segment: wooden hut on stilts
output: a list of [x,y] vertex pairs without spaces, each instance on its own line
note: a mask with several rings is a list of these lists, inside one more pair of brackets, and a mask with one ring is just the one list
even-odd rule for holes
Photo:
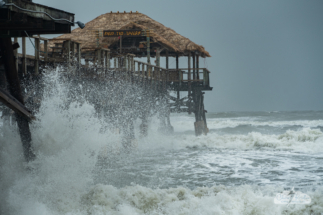
[[[211,57],[204,47],[195,43],[171,29],[141,13],[135,12],[111,12],[104,14],[87,23],[84,29],[79,28],[74,30],[69,34],[65,34],[49,41],[49,49],[55,50],[58,47],[63,47],[63,41],[74,41],[80,45],[80,54],[86,65],[90,62],[94,64],[104,65],[107,69],[115,69],[122,66],[124,57],[130,57],[134,65],[131,69],[135,74],[147,77],[147,80],[153,83],[155,80],[148,80],[160,72],[166,74],[161,74],[160,76],[164,85],[153,95],[159,98],[159,105],[163,105],[166,107],[160,117],[163,129],[171,132],[170,117],[170,112],[186,112],[195,114],[195,124],[194,124],[196,135],[205,134],[208,132],[205,115],[206,111],[204,107],[204,91],[209,91],[213,89],[210,86],[209,77],[210,71],[206,68],[200,68],[200,58]],[[179,68],[179,57],[187,58],[187,68]],[[169,61],[169,57],[175,58],[176,63],[174,68],[170,68]],[[142,128],[146,128],[147,114],[142,116],[143,122]],[[147,62],[134,61],[133,58],[146,58]],[[165,64],[163,67],[160,62],[161,57],[165,57]],[[188,94],[181,97],[179,92],[185,92]],[[151,57],[156,59],[154,65],[151,61]],[[111,58],[114,63],[114,68],[111,68]]]

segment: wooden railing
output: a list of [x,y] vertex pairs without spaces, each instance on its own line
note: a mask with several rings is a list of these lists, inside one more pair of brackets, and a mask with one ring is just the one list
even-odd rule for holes
[[[16,56],[21,58],[22,68],[22,72],[26,75],[27,67],[27,59],[34,61],[34,69],[36,76],[39,72],[39,62],[65,63],[77,65],[78,68],[86,68],[95,67],[97,72],[110,70],[127,72],[133,76],[149,80],[153,83],[162,83],[164,86],[167,83],[178,82],[180,86],[184,83],[190,83],[188,84],[196,83],[200,85],[209,86],[209,70],[205,68],[190,68],[168,69],[158,66],[135,60],[134,61],[135,55],[131,54],[128,54],[112,57],[113,65],[111,68],[110,50],[104,48],[90,49],[87,53],[86,48],[82,48],[82,50],[79,42],[69,39],[49,39],[35,36],[31,38],[34,40],[35,49],[34,56],[26,55],[26,38],[22,38],[22,54],[15,52]],[[82,57],[85,61],[85,65],[82,65]],[[89,61],[92,61],[93,66],[89,66]],[[49,47],[49,42],[51,42],[51,47]],[[44,43],[41,45],[41,40]]]

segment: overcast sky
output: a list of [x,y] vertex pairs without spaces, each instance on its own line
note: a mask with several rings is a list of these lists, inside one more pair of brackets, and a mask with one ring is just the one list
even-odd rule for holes
[[[94,0],[90,1],[78,0],[33,0],[35,2],[75,13],[75,19],[86,23],[100,15],[112,11],[138,11],[145,14],[198,44],[203,45],[213,57],[201,60],[200,67],[206,66],[211,72],[211,84],[214,88],[212,92],[206,92],[206,108],[210,111],[264,111],[287,110],[323,110],[323,0],[279,0],[257,1],[238,0],[234,1],[226,0],[219,1],[215,0],[122,0]],[[186,59],[180,58],[181,67],[186,65]],[[171,64],[174,59],[170,59]]]

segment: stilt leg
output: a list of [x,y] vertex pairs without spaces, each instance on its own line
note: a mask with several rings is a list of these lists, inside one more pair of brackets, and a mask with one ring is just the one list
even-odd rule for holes
[[[4,65],[6,77],[7,79],[9,92],[22,104],[24,105],[24,102],[19,81],[17,69],[15,63],[14,55],[11,38],[0,38],[0,45],[1,53]],[[25,159],[28,161],[34,160],[35,156],[32,150],[31,143],[31,135],[28,120],[20,115],[16,114],[16,117],[18,126],[23,147]]]
[[196,137],[202,134],[203,133],[206,135],[208,131],[206,123],[205,113],[204,106],[204,97],[202,92],[200,91],[194,91],[194,95],[193,93],[194,99],[194,113],[195,115],[196,121],[194,124]]

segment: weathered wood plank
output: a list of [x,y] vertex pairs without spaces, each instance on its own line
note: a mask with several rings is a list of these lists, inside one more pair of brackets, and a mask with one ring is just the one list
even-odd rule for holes
[[0,101],[8,107],[15,111],[17,113],[25,117],[29,120],[34,120],[36,119],[31,113],[28,109],[12,96],[4,90],[0,88]]

